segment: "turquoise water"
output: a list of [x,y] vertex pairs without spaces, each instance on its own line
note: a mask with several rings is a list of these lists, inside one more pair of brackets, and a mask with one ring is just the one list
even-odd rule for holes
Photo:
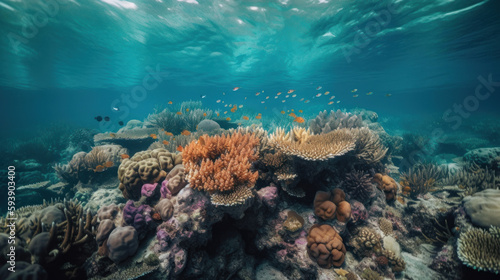
[[[235,1],[109,1],[57,2],[33,1],[29,4],[7,0],[0,5],[2,37],[0,41],[2,66],[0,71],[0,84],[3,103],[8,105],[1,113],[1,118],[10,120],[1,124],[11,131],[32,129],[36,125],[60,121],[83,126],[97,126],[92,117],[101,114],[113,114],[111,103],[123,94],[130,95],[133,88],[141,84],[149,69],[159,67],[166,76],[125,116],[112,115],[125,120],[144,118],[156,104],[164,104],[168,101],[199,100],[202,93],[208,96],[201,101],[209,108],[218,108],[215,101],[222,98],[222,92],[229,93],[228,102],[244,103],[246,107],[262,113],[264,106],[260,102],[265,96],[295,88],[297,96],[312,100],[308,105],[290,98],[285,104],[270,101],[265,105],[269,108],[312,108],[316,110],[361,107],[376,111],[382,116],[409,116],[419,119],[434,114],[437,118],[448,108],[474,92],[478,76],[492,74],[494,81],[498,75],[500,25],[495,1],[420,1],[416,3],[377,1],[353,4],[348,1],[249,1],[242,3]],[[327,105],[327,98],[313,98],[319,85],[336,97],[340,104]],[[498,100],[495,94],[489,101],[480,103],[480,112],[494,111]],[[359,97],[353,99],[352,89],[358,89]],[[235,95],[231,91],[232,87],[242,87]],[[255,92],[263,90],[265,94],[255,97]],[[247,101],[240,101],[242,96],[248,96]]]

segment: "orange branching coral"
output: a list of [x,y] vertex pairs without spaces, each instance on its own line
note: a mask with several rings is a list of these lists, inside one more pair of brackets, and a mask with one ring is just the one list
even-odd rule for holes
[[183,163],[188,174],[187,177],[192,187],[199,190],[204,190],[213,193],[217,191],[221,192],[234,190],[236,186],[244,185],[248,187],[253,187],[258,177],[258,172],[251,172],[251,163],[257,159],[257,155],[256,148],[259,144],[259,139],[252,134],[247,134],[235,133],[229,136],[225,135],[210,136],[206,135],[200,137],[197,141],[193,141],[183,149]]

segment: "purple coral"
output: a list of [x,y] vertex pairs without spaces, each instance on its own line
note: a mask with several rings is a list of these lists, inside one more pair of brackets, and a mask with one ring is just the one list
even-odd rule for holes
[[138,232],[142,232],[146,229],[148,224],[152,221],[151,213],[152,209],[149,205],[141,205],[138,207],[135,206],[133,200],[129,200],[125,206],[123,210],[123,218],[126,224],[134,227]]
[[170,199],[172,196],[170,189],[168,187],[168,180],[164,180],[160,189],[161,198],[166,198]]
[[351,222],[355,224],[359,222],[359,221],[363,221],[367,220],[368,216],[368,212],[365,207],[361,202],[355,200],[351,200]]
[[162,251],[165,251],[167,248],[171,239],[169,235],[165,230],[161,229],[157,231],[157,239],[159,243],[161,252]]
[[153,183],[155,184],[144,184],[141,189],[141,195],[147,197],[151,197],[153,195],[157,185],[159,184],[157,183]]
[[276,186],[272,183],[269,186],[261,189],[257,192],[259,199],[263,201],[265,205],[272,209],[276,207],[278,194],[278,190]]

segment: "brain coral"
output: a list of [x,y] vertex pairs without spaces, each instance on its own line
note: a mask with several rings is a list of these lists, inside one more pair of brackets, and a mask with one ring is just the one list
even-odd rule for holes
[[485,227],[493,226],[500,227],[500,190],[492,189],[488,189],[476,193],[463,199],[465,211],[470,217],[473,224],[478,226]]
[[346,249],[340,236],[334,228],[326,224],[324,225],[313,225],[309,231],[307,238],[307,251],[310,258],[316,261],[318,265],[324,268],[329,268],[333,266],[339,267],[343,264],[345,257]]
[[166,177],[168,171],[178,164],[182,163],[182,154],[171,153],[164,149],[160,148],[154,150],[138,152],[132,158],[123,160],[118,169],[118,177],[120,181],[119,187],[125,198],[137,200],[141,197],[141,186],[149,182],[151,184],[156,183]]
[[110,234],[108,238],[107,245],[109,252],[108,256],[112,261],[116,263],[120,263],[128,257],[134,255],[138,247],[138,234],[134,227],[130,226],[126,226],[124,227],[118,227],[113,230]]
[[345,201],[345,194],[340,188],[336,188],[330,192],[318,191],[315,196],[314,203],[314,213],[321,218],[325,220],[330,220],[336,217],[338,221],[345,223],[350,219],[351,215],[351,206],[349,202]]
[[395,199],[397,193],[398,187],[398,186],[395,180],[387,175],[384,175],[380,173],[376,173],[373,178],[374,182],[378,184],[379,189],[381,189],[385,194],[387,202],[388,201]]

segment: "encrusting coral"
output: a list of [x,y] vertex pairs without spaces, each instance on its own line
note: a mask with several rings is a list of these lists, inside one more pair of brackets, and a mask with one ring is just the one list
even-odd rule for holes
[[253,187],[258,177],[258,172],[251,170],[252,164],[257,158],[257,153],[256,148],[259,143],[259,139],[252,134],[245,134],[235,133],[229,136],[227,135],[217,136],[202,136],[196,141],[194,141],[184,148],[182,156],[185,169],[187,173],[187,178],[191,187],[201,191],[207,191],[212,195],[213,203],[226,205],[241,204],[251,195],[248,189]]
[[171,170],[176,165],[181,163],[182,157],[181,153],[171,153],[164,149],[156,149],[149,151],[137,152],[133,157],[123,160],[118,169],[118,177],[120,181],[119,187],[125,198],[138,200],[141,196],[141,189],[144,184],[148,183],[152,184],[157,183],[167,176],[167,171]]
[[316,261],[318,265],[324,268],[329,268],[333,266],[338,267],[343,264],[345,257],[346,249],[343,243],[343,240],[335,229],[329,225],[323,224],[325,225],[313,225],[310,229],[307,238],[307,251],[310,258]]

